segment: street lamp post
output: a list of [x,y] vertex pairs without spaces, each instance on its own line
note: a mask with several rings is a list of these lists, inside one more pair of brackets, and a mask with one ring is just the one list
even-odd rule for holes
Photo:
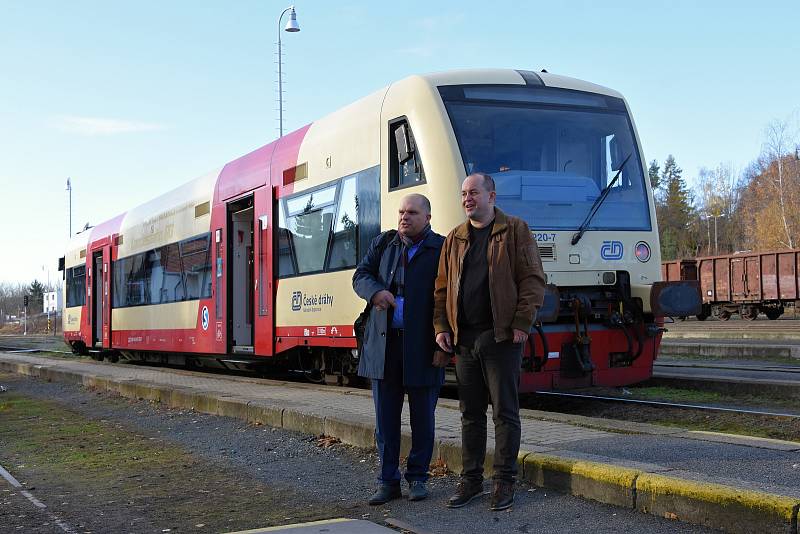
[[717,220],[719,216],[714,216],[714,239],[715,251],[715,255],[718,255],[718,239],[717,224]]
[[72,203],[71,199],[72,193],[71,181],[68,176],[66,186],[66,190],[68,193],[68,218],[69,234],[69,238],[73,237],[72,236]]
[[700,216],[703,221],[704,219],[707,223],[708,241],[709,255],[710,253],[711,244],[710,227],[710,219],[714,218],[714,254],[718,256],[718,234],[717,219],[726,217],[725,214],[714,215],[714,214],[707,213]]
[[283,31],[286,31],[292,33],[301,31],[296,18],[296,14],[294,6],[291,6],[282,11],[278,21],[278,73],[279,113],[279,133],[281,138],[283,135],[283,123],[282,82],[282,63],[281,40],[281,21],[283,17],[287,12],[290,13],[290,17]]
[[714,245],[715,255],[718,255],[718,238],[717,219],[725,216],[724,214],[714,215],[710,214],[707,216],[714,219]]

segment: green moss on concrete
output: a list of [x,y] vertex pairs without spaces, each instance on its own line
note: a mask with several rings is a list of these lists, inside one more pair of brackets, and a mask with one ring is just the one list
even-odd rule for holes
[[636,482],[637,492],[650,494],[651,498],[657,499],[659,495],[677,496],[686,499],[714,504],[721,507],[738,506],[757,512],[780,516],[788,522],[792,520],[795,507],[800,503],[800,499],[750,490],[740,489],[712,483],[688,480],[650,473],[640,475]]
[[629,488],[633,488],[633,482],[641,471],[610,464],[572,459],[543,454],[531,453],[526,456],[525,463],[530,464],[541,470],[554,471],[566,474],[576,475],[602,483]]

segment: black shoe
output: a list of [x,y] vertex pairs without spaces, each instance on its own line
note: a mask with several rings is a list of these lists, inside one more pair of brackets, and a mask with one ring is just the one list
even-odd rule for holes
[[381,484],[378,488],[368,500],[368,504],[373,505],[380,505],[394,499],[398,499],[402,497],[401,489],[399,484]]
[[498,480],[494,482],[490,505],[490,510],[495,511],[500,511],[512,507],[514,500],[514,482]]
[[470,502],[475,498],[483,494],[483,486],[482,482],[478,482],[462,480],[458,482],[455,494],[448,500],[447,506],[450,508],[459,508],[464,506]]
[[423,500],[428,497],[429,493],[427,489],[425,481],[410,481],[409,486],[408,501],[418,501]]

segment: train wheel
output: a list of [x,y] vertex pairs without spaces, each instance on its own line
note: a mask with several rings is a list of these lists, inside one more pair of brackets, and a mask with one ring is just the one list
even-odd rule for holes
[[772,320],[776,320],[783,314],[783,310],[777,309],[769,309],[765,310],[765,315],[766,315],[768,319]]
[[726,321],[730,319],[731,315],[731,313],[725,310],[723,310],[718,313],[717,318],[722,321]]
[[754,307],[748,307],[743,307],[740,311],[740,315],[743,319],[748,321],[752,321],[756,319],[758,315],[758,309]]
[[704,313],[701,312],[700,314],[696,315],[696,319],[699,321],[705,321],[708,317],[708,315]]

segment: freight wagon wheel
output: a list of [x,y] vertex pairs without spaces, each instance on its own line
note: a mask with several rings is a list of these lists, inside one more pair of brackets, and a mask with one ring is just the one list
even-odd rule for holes
[[777,320],[782,314],[782,310],[774,309],[768,309],[764,312],[768,319],[773,320]]
[[740,311],[740,315],[744,320],[751,321],[756,319],[758,315],[758,309],[753,307],[745,307]]
[[731,313],[727,311],[723,310],[718,313],[717,318],[722,321],[726,321],[730,319],[731,315]]

